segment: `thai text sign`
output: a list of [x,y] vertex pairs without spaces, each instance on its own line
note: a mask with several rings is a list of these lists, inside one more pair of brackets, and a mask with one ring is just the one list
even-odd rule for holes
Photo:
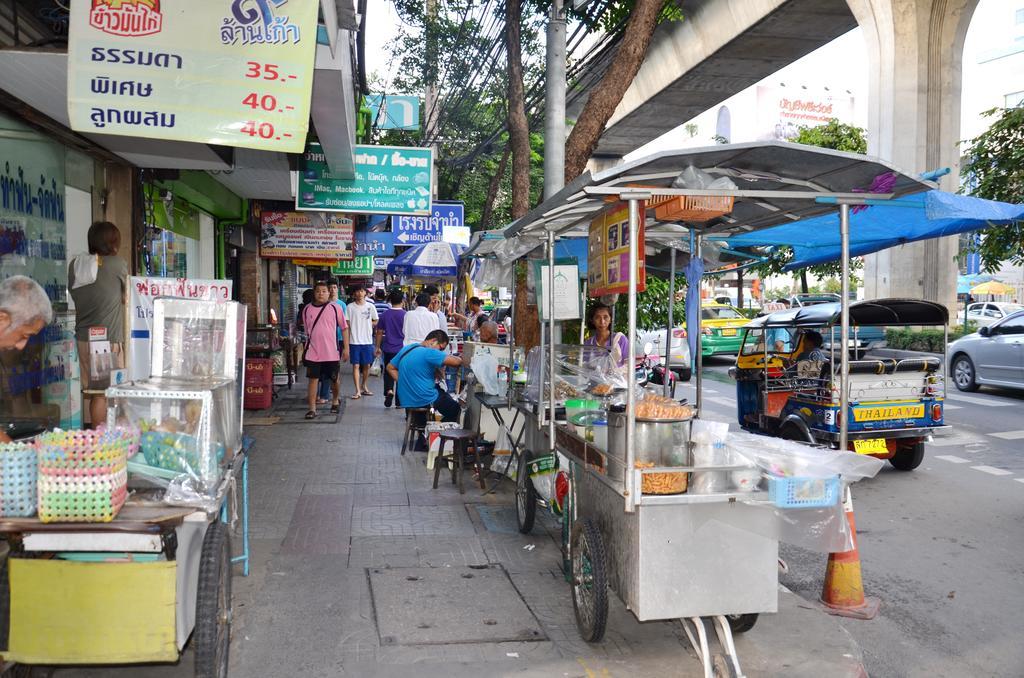
[[262,220],[260,255],[265,258],[298,259],[314,259],[330,261],[353,259],[354,221],[346,215],[334,213],[262,212]]
[[75,131],[178,140],[297,153],[304,149],[308,124],[316,40],[318,3],[305,0],[173,0],[76,0],[71,6],[68,55],[68,107],[71,126]]
[[[464,206],[463,203],[433,203],[427,216],[392,216],[392,230],[395,235],[396,245],[414,245],[438,241],[453,242],[445,237],[446,232],[455,232],[464,226]],[[469,244],[459,242],[453,244]]]
[[153,300],[158,297],[175,297],[226,302],[232,300],[232,280],[222,280],[180,279],[153,277],[129,277],[129,322],[130,330],[128,346],[128,362],[129,378],[133,380],[150,377],[150,341],[153,319]]
[[393,233],[389,232],[356,232],[355,251],[356,256],[367,255],[381,257],[391,257],[395,254]]
[[[593,220],[590,225],[588,244],[588,292],[591,297],[628,292],[629,288],[629,254],[630,250],[628,208],[622,202],[613,207],[611,211],[604,213]],[[636,288],[638,292],[646,290],[646,282],[644,260],[644,210],[640,210],[635,251],[637,259],[637,273]]]
[[363,213],[428,215],[430,211],[433,154],[430,148],[417,148],[355,145],[355,177],[351,179],[337,178],[331,174],[320,144],[312,141],[298,161],[299,181],[295,207],[300,210],[339,211]]
[[372,277],[374,270],[374,256],[357,256],[353,261],[340,261],[335,265],[330,268],[333,275],[345,277]]

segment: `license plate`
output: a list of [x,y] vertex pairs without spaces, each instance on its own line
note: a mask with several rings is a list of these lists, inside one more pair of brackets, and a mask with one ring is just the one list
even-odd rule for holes
[[876,439],[862,439],[854,440],[854,451],[858,454],[886,454],[888,451],[886,440],[882,438]]
[[920,418],[924,416],[924,404],[917,404],[915,405],[900,405],[869,407],[861,407],[853,409],[853,415],[854,421],[859,422],[889,420],[899,420]]
[[737,330],[733,328],[726,328],[722,330],[722,335],[725,336],[734,336],[737,334]]

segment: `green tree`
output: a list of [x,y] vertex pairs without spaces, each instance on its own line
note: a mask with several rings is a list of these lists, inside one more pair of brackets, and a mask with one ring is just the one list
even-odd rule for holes
[[[984,117],[996,118],[985,132],[967,142],[968,146],[961,163],[961,173],[965,190],[972,196],[1011,203],[1024,203],[1024,105],[1013,108],[994,109],[984,112]],[[1024,222],[1017,222],[1011,225],[990,227],[982,232],[978,249],[984,270],[989,271],[997,270],[1003,262],[1008,260],[1016,264],[1024,264]]]

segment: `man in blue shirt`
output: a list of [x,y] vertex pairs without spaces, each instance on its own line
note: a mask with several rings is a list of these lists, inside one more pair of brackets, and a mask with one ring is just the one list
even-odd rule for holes
[[389,363],[387,368],[392,377],[397,380],[397,396],[401,407],[424,407],[433,406],[442,416],[442,420],[448,422],[457,421],[460,410],[458,403],[436,384],[436,374],[438,369],[446,366],[459,367],[462,363],[462,358],[448,354],[445,350],[449,342],[448,334],[443,330],[432,330],[421,343],[411,344],[403,347]]
[[378,288],[375,292],[372,292],[373,296],[373,303],[376,308],[381,321],[384,313],[388,311],[391,307],[387,301],[387,294],[386,290],[382,288]]

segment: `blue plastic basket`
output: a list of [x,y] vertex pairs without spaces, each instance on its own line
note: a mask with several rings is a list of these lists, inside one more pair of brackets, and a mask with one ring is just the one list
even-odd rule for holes
[[768,486],[769,498],[778,508],[815,508],[833,506],[839,501],[841,486],[839,475],[827,478],[785,477],[768,476]]
[[13,442],[0,444],[0,517],[26,517],[35,515],[37,508],[37,491],[38,471],[36,447],[32,443]]

